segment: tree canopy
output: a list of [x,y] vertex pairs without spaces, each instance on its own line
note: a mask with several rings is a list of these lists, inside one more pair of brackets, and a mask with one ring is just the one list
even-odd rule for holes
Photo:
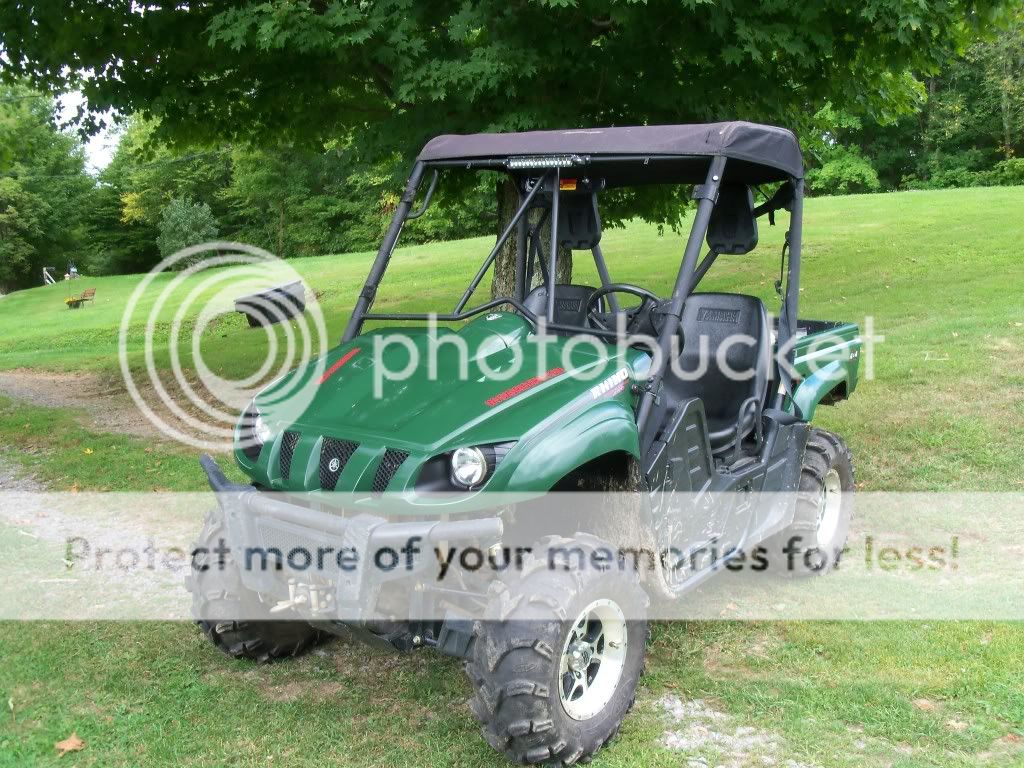
[[9,73],[50,89],[80,88],[97,114],[109,108],[159,118],[161,137],[187,142],[247,141],[259,144],[280,140],[318,144],[353,135],[358,149],[377,158],[397,150],[409,155],[430,136],[442,132],[576,126],[588,124],[666,123],[738,118],[782,122],[800,129],[826,100],[843,110],[886,120],[910,109],[922,92],[915,75],[928,75],[966,43],[972,29],[989,25],[1005,3],[1001,0],[873,0],[852,4],[843,0],[797,3],[780,0],[653,0],[649,2],[560,0],[459,2],[284,0],[258,2],[160,2],[40,0],[6,5],[0,11],[0,38]]
[[[41,0],[0,5],[0,78],[11,84],[0,90],[0,285],[36,283],[40,264],[61,267],[64,259],[78,257],[94,272],[144,271],[157,262],[159,223],[174,198],[208,205],[223,237],[255,243],[286,257],[368,249],[379,241],[396,202],[399,176],[428,137],[444,132],[746,119],[787,125],[800,133],[811,167],[811,192],[844,193],[908,187],[1024,182],[1024,32],[1019,9],[1006,0],[875,0],[854,4],[838,0],[801,4],[775,0],[537,0],[462,2],[283,0],[172,3],[123,0]],[[429,214],[407,230],[403,240],[462,237],[499,229],[515,207],[515,192],[484,178],[471,190],[446,177]],[[41,94],[75,88],[88,98],[87,129],[111,108],[126,122],[115,158],[94,183],[83,171],[80,143],[56,125],[53,99]],[[674,226],[685,211],[685,193],[652,187],[606,193],[601,214],[607,226],[634,215]],[[499,275],[507,275],[513,241],[499,257]],[[449,184],[472,194],[457,201]]]

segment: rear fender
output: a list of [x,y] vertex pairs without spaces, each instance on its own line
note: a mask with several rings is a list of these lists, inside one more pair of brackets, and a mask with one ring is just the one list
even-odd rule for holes
[[[845,385],[848,392],[853,389],[849,380],[849,369],[847,361],[837,360],[826,364],[802,381],[793,393],[793,398],[803,419],[807,421],[812,420],[817,406],[825,399],[827,395],[838,387]],[[793,411],[791,406],[788,410]]]
[[638,459],[639,455],[638,432],[633,411],[619,400],[605,400],[571,417],[567,423],[561,423],[556,419],[542,424],[521,442],[521,459],[508,479],[507,490],[512,492],[549,490],[560,480],[574,470],[603,455],[613,452],[625,452]]

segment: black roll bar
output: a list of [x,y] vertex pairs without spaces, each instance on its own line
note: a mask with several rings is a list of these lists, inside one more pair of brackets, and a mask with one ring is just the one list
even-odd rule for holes
[[701,261],[699,265],[696,267],[695,274],[694,287],[699,284],[716,260],[719,255],[719,253],[713,250],[710,250]]
[[496,258],[499,251],[504,245],[513,230],[525,217],[525,213],[533,199],[542,186],[546,173],[532,188],[521,203],[517,211],[478,270],[469,286],[455,307],[455,314],[461,313],[469,300]]
[[[517,229],[515,281],[514,297],[519,301],[524,301],[529,289],[527,282],[527,267],[529,256],[527,239],[529,228],[528,215],[524,215],[518,220]],[[519,200],[523,199],[522,191]]]
[[[603,253],[599,242],[596,242],[592,249],[592,253],[597,271],[603,287],[612,284],[610,274],[603,256]],[[591,199],[596,226],[596,230],[599,234],[602,230],[602,224],[597,203],[597,194],[595,192],[591,194]],[[619,312],[619,307],[617,299],[614,294],[608,294],[608,300],[611,311],[615,313]]]
[[664,324],[658,339],[660,363],[652,372],[642,393],[637,413],[637,424],[642,447],[650,443],[646,438],[645,431],[665,373],[669,366],[669,354],[673,337],[681,319],[683,305],[696,283],[696,268],[712,211],[718,196],[718,192],[727,158],[715,155],[711,161],[704,184],[697,187],[694,193],[698,200],[698,205],[675,284]]
[[796,353],[791,347],[791,341],[797,334],[799,297],[800,269],[802,242],[802,226],[805,184],[802,178],[792,180],[793,194],[790,202],[791,210],[789,236],[789,252],[786,290],[782,305],[777,342],[778,349],[786,349],[785,359],[786,365],[778,365],[780,381],[784,392],[778,394],[776,400],[777,407],[782,408],[786,397],[790,399],[798,417],[804,418],[793,398],[792,378],[790,371]]
[[406,221],[417,219],[424,215],[428,209],[435,191],[438,184],[440,171],[435,168],[432,179],[425,195],[422,205],[417,211],[409,213],[406,217]]
[[359,334],[366,313],[372,305],[378,287],[394,250],[396,243],[409,213],[423,175],[425,166],[422,162],[416,161],[392,219],[342,337],[342,343],[347,342]]
[[536,331],[539,326],[539,318],[516,299],[508,297],[498,297],[468,310],[444,314],[404,313],[372,313],[364,315],[364,320],[401,321],[420,321],[432,319],[442,322],[456,322],[466,320],[487,310],[504,305],[510,305],[523,315]]
[[556,273],[557,267],[559,210],[560,201],[561,169],[556,167],[555,171],[552,189],[551,220],[551,237],[548,276],[548,290],[546,314],[546,319],[549,324],[554,322]]

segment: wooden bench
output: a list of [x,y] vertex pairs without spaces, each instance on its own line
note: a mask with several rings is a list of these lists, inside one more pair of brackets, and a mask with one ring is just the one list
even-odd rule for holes
[[96,288],[87,288],[80,295],[67,298],[65,302],[69,309],[77,309],[84,305],[85,302],[94,300],[96,292]]

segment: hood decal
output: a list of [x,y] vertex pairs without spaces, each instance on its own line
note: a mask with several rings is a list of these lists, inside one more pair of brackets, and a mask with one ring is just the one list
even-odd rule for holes
[[564,367],[557,367],[551,369],[540,375],[526,380],[486,400],[486,406],[493,407],[502,403],[550,379],[565,373]]
[[327,370],[320,378],[318,383],[322,385],[324,383],[353,357],[361,350],[357,347],[352,349],[344,355],[332,365]]
[[629,370],[626,368],[621,368],[614,374],[590,389],[593,400],[596,400],[602,397],[617,394],[623,390],[629,377]]

